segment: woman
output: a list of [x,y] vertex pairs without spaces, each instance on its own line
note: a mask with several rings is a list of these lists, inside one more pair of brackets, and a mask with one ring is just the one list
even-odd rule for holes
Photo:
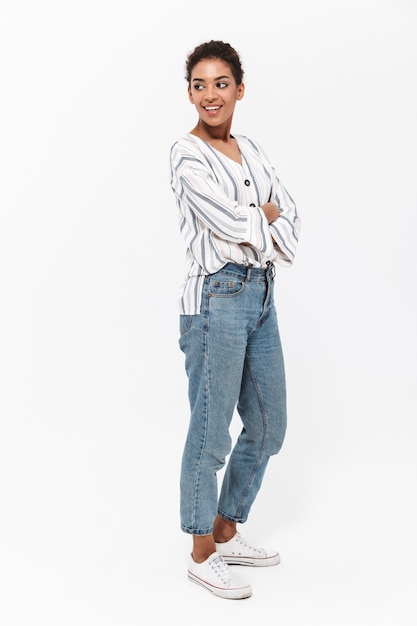
[[[220,597],[234,599],[249,597],[252,593],[250,585],[231,570],[228,565],[270,566],[279,563],[279,552],[251,547],[236,528],[245,522],[258,492],[270,456],[279,453],[286,431],[286,394],[284,365],[273,295],[274,261],[288,266],[292,264],[298,240],[299,220],[294,202],[284,188],[260,146],[249,138],[230,134],[236,102],[244,97],[243,70],[238,52],[227,43],[212,40],[196,47],[185,60],[189,100],[196,108],[198,119],[196,126],[173,145],[171,151],[171,182],[179,212],[179,225],[186,244],[185,279],[180,292],[180,347],[184,353],[191,413],[189,427],[183,452],[181,472],[181,529],[194,537],[188,578]],[[244,426],[233,448],[229,428],[236,408]],[[219,494],[216,476],[231,451]]]

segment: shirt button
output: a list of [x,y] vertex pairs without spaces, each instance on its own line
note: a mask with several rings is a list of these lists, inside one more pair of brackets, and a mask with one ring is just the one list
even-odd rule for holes
[[244,182],[244,183],[246,186],[250,186],[250,182],[247,178]]

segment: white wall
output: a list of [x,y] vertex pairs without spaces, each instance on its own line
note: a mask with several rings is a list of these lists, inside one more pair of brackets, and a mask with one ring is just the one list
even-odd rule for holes
[[[284,556],[278,588],[261,596],[272,577],[258,582],[258,596],[270,610],[281,588],[280,624],[333,625],[416,624],[416,411],[416,184],[417,96],[416,92],[417,6],[412,0],[373,1],[287,0],[225,3],[104,1],[43,2],[0,1],[0,383],[0,582],[4,595],[0,609],[3,624],[115,625],[150,624],[169,604],[176,615],[194,600],[216,608],[212,598],[184,582],[189,541],[178,529],[178,467],[188,416],[183,360],[177,345],[177,289],[182,276],[183,252],[169,180],[169,149],[174,140],[195,125],[195,110],[187,99],[183,65],[188,51],[205,39],[224,38],[240,51],[246,71],[246,95],[236,111],[234,130],[258,139],[274,162],[304,221],[295,267],[277,272],[277,301],[287,365],[290,428],[282,453],[272,463],[247,530],[279,543]],[[223,611],[237,611],[242,624],[259,610],[254,596],[242,611],[219,600]],[[159,601],[160,586],[169,584],[165,605]],[[174,552],[177,560],[168,568],[162,555]],[[181,623],[192,624],[191,609]]]

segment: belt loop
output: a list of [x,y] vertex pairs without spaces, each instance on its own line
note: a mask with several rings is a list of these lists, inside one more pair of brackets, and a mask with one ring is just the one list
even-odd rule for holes
[[267,264],[267,273],[271,279],[272,281],[275,277],[276,271],[275,272],[275,267],[274,263],[268,260],[266,264]]
[[251,277],[252,266],[248,266],[247,271],[246,278],[246,282],[249,282]]

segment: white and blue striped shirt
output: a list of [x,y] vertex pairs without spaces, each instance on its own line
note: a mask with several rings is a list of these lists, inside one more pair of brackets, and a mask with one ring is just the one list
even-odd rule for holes
[[[205,276],[217,272],[228,262],[257,268],[266,267],[268,261],[287,266],[292,265],[297,245],[300,222],[294,202],[278,178],[274,169],[258,144],[244,136],[234,136],[238,143],[242,159],[242,165],[217,150],[205,141],[188,133],[173,144],[171,151],[171,183],[179,212],[179,227],[187,245],[184,281],[179,292],[179,309],[182,314],[198,314],[200,310],[202,289]],[[269,224],[260,206],[269,201],[274,202],[280,210],[280,217]]]

